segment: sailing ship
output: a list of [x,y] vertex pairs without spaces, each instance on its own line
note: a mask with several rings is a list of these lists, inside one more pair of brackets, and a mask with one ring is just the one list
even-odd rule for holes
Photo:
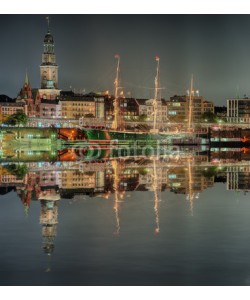
[[91,129],[82,127],[81,130],[83,130],[89,142],[99,142],[108,141],[117,144],[124,143],[125,141],[128,143],[133,142],[154,143],[159,140],[167,144],[171,144],[169,137],[165,134],[159,132],[157,121],[158,111],[158,105],[160,100],[158,94],[159,96],[159,81],[160,59],[157,55],[156,59],[157,65],[156,72],[154,94],[154,98],[152,102],[153,108],[153,128],[147,132],[139,132],[129,131],[125,129],[124,121],[120,107],[119,98],[120,84],[120,80],[119,76],[120,72],[120,56],[116,55],[115,57],[117,61],[116,71],[116,75],[114,83],[114,98],[113,103],[114,111],[112,124],[111,129]]

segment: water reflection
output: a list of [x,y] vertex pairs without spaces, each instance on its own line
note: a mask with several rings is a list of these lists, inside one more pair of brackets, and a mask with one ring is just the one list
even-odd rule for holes
[[[26,217],[30,218],[30,209],[34,202],[40,201],[40,217],[41,231],[42,243],[41,247],[47,256],[56,255],[57,226],[64,220],[60,219],[59,202],[63,199],[74,204],[74,200],[85,199],[88,203],[94,198],[105,199],[111,203],[110,210],[113,210],[114,227],[110,234],[120,238],[123,234],[123,228],[129,225],[122,218],[123,203],[127,203],[135,200],[135,193],[150,195],[152,206],[150,214],[154,221],[154,226],[151,230],[152,234],[160,237],[162,231],[167,230],[163,226],[161,220],[161,203],[168,200],[161,197],[164,191],[168,191],[174,195],[178,195],[180,199],[187,200],[190,208],[185,212],[191,216],[195,216],[195,206],[201,195],[205,190],[210,189],[217,183],[225,183],[223,188],[228,191],[236,191],[245,194],[250,190],[250,161],[241,158],[247,153],[236,151],[232,151],[226,155],[223,151],[206,154],[196,153],[196,155],[184,154],[161,156],[104,158],[90,161],[70,161],[2,163],[0,169],[0,191],[2,196],[14,191],[21,200]],[[49,261],[46,271],[51,271],[51,265]]]

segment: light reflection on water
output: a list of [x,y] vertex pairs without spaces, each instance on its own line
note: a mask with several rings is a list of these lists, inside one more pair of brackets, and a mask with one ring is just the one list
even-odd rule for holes
[[248,192],[250,188],[250,164],[247,160],[235,161],[224,158],[210,163],[207,156],[192,155],[167,158],[151,157],[106,159],[89,162],[55,162],[51,163],[35,162],[14,164],[5,163],[1,165],[0,190],[1,253],[0,284],[5,285],[245,285],[249,284],[250,262],[250,201]]

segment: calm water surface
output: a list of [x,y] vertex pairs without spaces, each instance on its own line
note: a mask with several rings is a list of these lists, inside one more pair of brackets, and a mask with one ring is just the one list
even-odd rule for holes
[[[41,221],[40,216],[46,201],[32,200],[29,210],[25,209],[15,190],[0,196],[0,254],[0,285],[7,285],[246,285],[250,284],[250,198],[248,193],[226,190],[226,183],[215,183],[213,187],[206,189],[190,202],[185,194],[176,194],[167,189],[159,193],[160,201],[156,203],[154,191],[133,191],[124,193],[122,201],[117,202],[113,193],[107,197],[92,197],[85,195],[77,195],[72,199],[61,198],[56,203],[58,225],[51,226],[52,234],[46,234],[44,226]],[[46,252],[46,244],[52,245]]]

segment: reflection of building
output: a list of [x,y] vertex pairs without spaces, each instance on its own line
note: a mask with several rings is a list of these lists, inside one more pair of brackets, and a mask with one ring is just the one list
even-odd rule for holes
[[25,211],[27,214],[31,203],[31,200],[36,200],[40,191],[39,180],[39,174],[34,172],[31,172],[27,174],[25,180],[25,184],[22,188],[17,191],[22,202],[24,206]]
[[56,227],[58,223],[58,212],[57,201],[51,200],[41,200],[41,207],[40,222],[42,225],[43,246],[43,247],[45,254],[49,254],[53,253],[54,247],[54,239],[56,235]]
[[[189,170],[185,167],[169,169],[168,172],[168,186],[172,192],[179,194],[189,194],[190,190],[190,188],[192,189],[192,193],[197,194],[214,185],[214,176],[209,177],[205,177],[203,174],[203,169],[196,167],[195,167],[191,165],[191,174],[190,174]],[[192,180],[190,179],[190,175],[192,176]],[[190,181],[191,180],[191,186],[190,185]]]
[[89,169],[91,170],[71,170],[63,171],[61,175],[61,193],[62,197],[67,198],[72,198],[76,195],[83,194],[91,195],[93,196],[97,193],[104,191],[105,181],[104,169],[99,171]]
[[50,254],[54,251],[54,239],[56,235],[56,228],[58,221],[58,202],[61,198],[59,190],[59,186],[61,182],[61,172],[49,171],[41,171],[39,175],[40,183],[40,190],[38,194],[38,198],[41,202],[41,207],[40,222],[42,225],[42,233],[44,246],[43,247],[45,253]]
[[226,172],[227,174],[227,190],[240,191],[250,191],[250,166],[239,166],[235,165],[237,166],[232,166],[228,167]]

